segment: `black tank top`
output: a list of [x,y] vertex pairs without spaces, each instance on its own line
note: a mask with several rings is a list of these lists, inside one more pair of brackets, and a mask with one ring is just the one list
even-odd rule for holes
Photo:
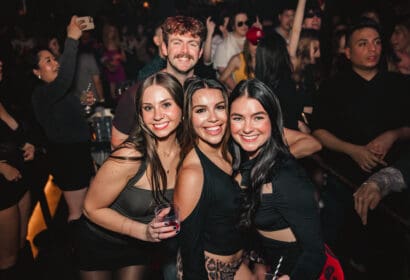
[[226,173],[204,155],[197,146],[195,150],[201,162],[204,174],[203,193],[209,199],[200,202],[207,205],[207,214],[205,220],[205,225],[203,229],[204,237],[204,249],[212,253],[224,255],[228,255],[236,252],[242,248],[242,237],[238,228],[241,198],[240,193],[240,188],[232,176]]

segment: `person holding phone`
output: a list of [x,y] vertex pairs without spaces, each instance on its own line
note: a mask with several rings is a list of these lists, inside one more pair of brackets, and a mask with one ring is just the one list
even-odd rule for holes
[[[76,221],[81,216],[84,198],[91,179],[95,173],[90,148],[90,133],[88,124],[83,113],[83,108],[78,97],[70,92],[76,67],[77,50],[83,27],[77,21],[77,16],[73,16],[67,28],[67,36],[63,53],[59,60],[46,48],[38,48],[33,50],[29,59],[33,74],[38,78],[39,82],[32,95],[32,103],[35,117],[44,130],[47,140],[46,146],[53,180],[62,191],[68,207],[68,222]],[[89,105],[93,102],[93,95],[91,91]]]
[[[158,205],[172,202],[180,151],[182,104],[183,95],[182,87],[174,77],[164,72],[158,72],[144,80],[137,91],[136,110],[136,126],[127,140],[114,150],[98,171],[86,196],[84,207],[84,215],[78,224],[78,234],[76,240],[76,253],[82,279],[143,279],[147,266],[152,260],[153,253],[159,252],[154,256],[159,256],[166,262],[173,257],[175,269],[176,252],[173,237],[179,232],[179,228],[163,218],[171,212],[169,207],[155,214],[155,210]],[[177,275],[174,269],[174,280]]]

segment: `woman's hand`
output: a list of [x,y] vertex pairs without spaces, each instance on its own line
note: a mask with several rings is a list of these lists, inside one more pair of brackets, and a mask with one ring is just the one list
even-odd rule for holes
[[17,181],[21,179],[22,177],[22,176],[19,170],[9,164],[5,162],[0,162],[0,173],[4,175],[5,178],[9,181]]
[[81,24],[77,22],[78,17],[74,15],[75,16],[72,16],[71,20],[68,26],[67,27],[67,37],[71,38],[72,39],[77,40],[81,37],[82,33],[82,28],[86,28],[84,24],[81,28]]
[[164,239],[167,239],[173,237],[179,232],[179,228],[175,226],[170,226],[168,221],[162,221],[165,216],[169,213],[170,209],[171,208],[166,208],[161,211],[147,226],[146,231],[146,239],[151,242],[159,242]]
[[35,150],[35,146],[27,142],[27,144],[26,142],[22,148],[23,152],[24,161],[29,161],[34,159]]

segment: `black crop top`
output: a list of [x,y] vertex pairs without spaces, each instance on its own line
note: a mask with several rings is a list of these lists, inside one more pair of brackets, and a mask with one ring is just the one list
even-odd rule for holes
[[319,212],[315,195],[315,188],[303,169],[294,158],[288,158],[272,177],[272,194],[262,194],[260,204],[256,211],[254,221],[257,229],[265,231],[274,231],[290,227],[296,238],[302,250],[302,252],[297,263],[291,273],[291,279],[306,279],[306,275],[308,275],[312,268],[312,264],[318,264],[319,270],[323,264],[324,252],[323,241],[321,235]]
[[181,254],[183,265],[183,279],[208,279],[207,273],[205,269],[204,251],[219,255],[231,255],[243,248],[243,239],[238,227],[240,211],[240,187],[233,178],[218,167],[203,154],[198,147],[194,147],[202,166],[204,178],[201,195],[197,205],[189,216],[182,222],[181,227],[180,241],[181,247]]

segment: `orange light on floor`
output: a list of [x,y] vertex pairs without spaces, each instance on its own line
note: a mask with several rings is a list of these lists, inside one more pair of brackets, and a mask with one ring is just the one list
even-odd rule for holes
[[[47,227],[45,223],[41,208],[39,203],[37,203],[34,209],[29,221],[27,238],[30,242],[32,249],[34,257],[36,257],[38,253],[37,247],[33,244],[33,240],[36,235]],[[49,179],[45,186],[44,191],[51,216],[53,217],[56,211],[62,193],[60,189],[53,184],[52,180],[52,176],[49,176]]]

